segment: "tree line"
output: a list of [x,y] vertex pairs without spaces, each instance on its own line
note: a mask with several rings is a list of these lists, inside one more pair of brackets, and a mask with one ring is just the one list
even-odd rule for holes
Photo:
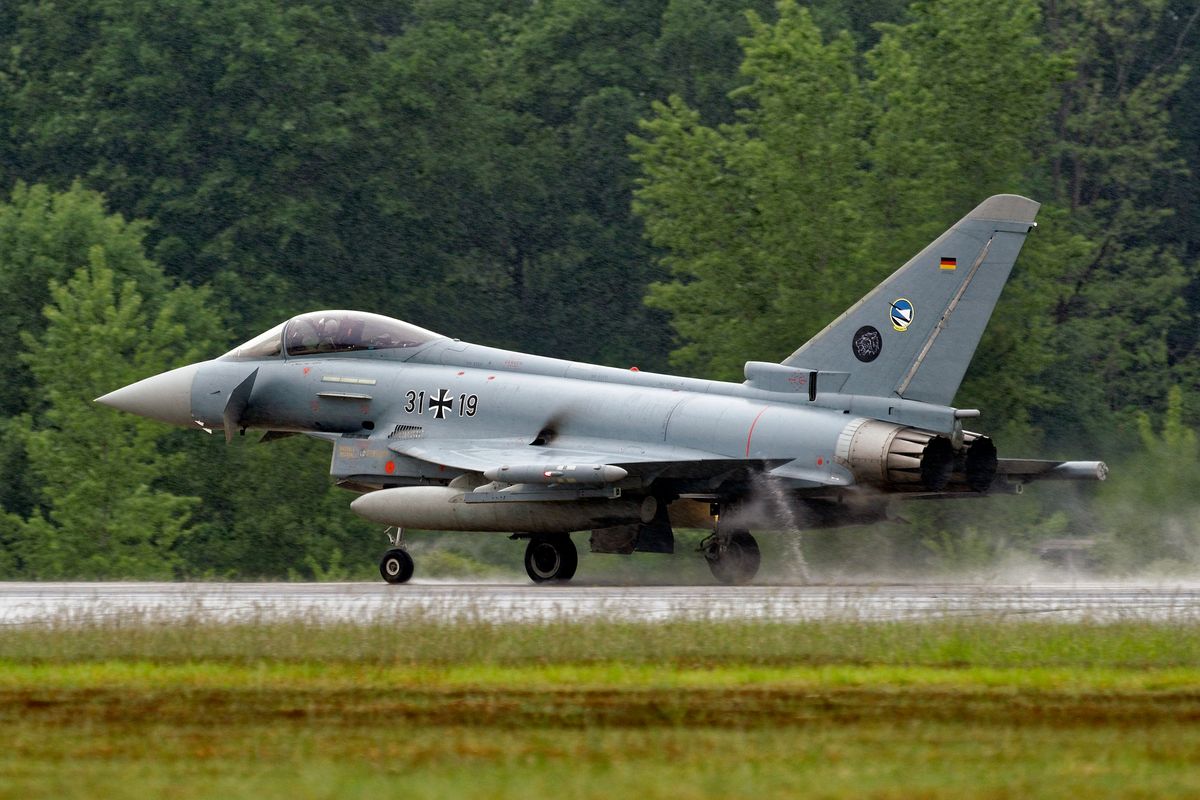
[[[0,577],[329,576],[374,560],[380,537],[346,510],[349,496],[328,486],[326,445],[298,440],[228,445],[91,405],[94,396],[166,368],[213,356],[292,315],[312,308],[351,307],[392,315],[451,336],[555,356],[737,380],[744,360],[779,360],[986,195],[1017,191],[1044,205],[956,404],[981,409],[1002,453],[1105,457],[1119,469],[1094,504],[1051,493],[992,510],[920,509],[912,526],[828,542],[830,553],[873,535],[925,561],[970,560],[988,543],[1100,532],[1102,562],[1115,569],[1190,562],[1200,547],[1188,488],[1196,483],[1197,351],[1200,135],[1197,10],[1181,0],[1091,0],[726,2],[715,0],[503,2],[344,2],[25,0],[0,19],[0,307],[11,351],[0,397]],[[1146,517],[1147,502],[1171,518]]]

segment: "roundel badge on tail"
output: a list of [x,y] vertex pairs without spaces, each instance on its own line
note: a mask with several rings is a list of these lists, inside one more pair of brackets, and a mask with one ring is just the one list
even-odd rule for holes
[[901,332],[906,331],[912,323],[915,317],[915,309],[911,301],[905,298],[900,298],[891,303],[890,321],[894,329]]
[[878,330],[871,326],[862,326],[855,333],[852,342],[852,350],[856,358],[861,362],[868,363],[876,359],[882,351],[882,338]]

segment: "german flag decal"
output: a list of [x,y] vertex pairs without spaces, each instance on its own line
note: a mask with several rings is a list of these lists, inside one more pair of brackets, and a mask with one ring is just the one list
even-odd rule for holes
[[941,257],[940,262],[940,270],[955,270],[957,266],[956,258]]

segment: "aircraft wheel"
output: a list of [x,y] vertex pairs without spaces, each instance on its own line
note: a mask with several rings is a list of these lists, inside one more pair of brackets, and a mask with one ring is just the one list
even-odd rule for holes
[[524,561],[527,574],[536,584],[554,580],[565,581],[574,577],[578,564],[578,552],[568,534],[558,537],[534,537],[530,539],[526,549]]
[[392,548],[385,553],[380,563],[380,572],[385,581],[391,584],[399,584],[407,582],[412,576],[414,572],[414,562],[411,556],[406,550],[398,548]]
[[716,543],[705,551],[705,556],[714,577],[722,583],[736,585],[748,583],[755,577],[761,562],[761,555],[757,542],[749,532],[744,530],[737,530],[732,533],[727,544],[722,548]]

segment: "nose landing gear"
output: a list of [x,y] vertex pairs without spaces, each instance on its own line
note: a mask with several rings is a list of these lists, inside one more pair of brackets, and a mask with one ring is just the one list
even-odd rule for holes
[[388,528],[388,535],[389,541],[392,546],[383,556],[380,563],[380,572],[385,581],[391,584],[402,584],[411,579],[415,567],[413,559],[406,549],[403,528]]

